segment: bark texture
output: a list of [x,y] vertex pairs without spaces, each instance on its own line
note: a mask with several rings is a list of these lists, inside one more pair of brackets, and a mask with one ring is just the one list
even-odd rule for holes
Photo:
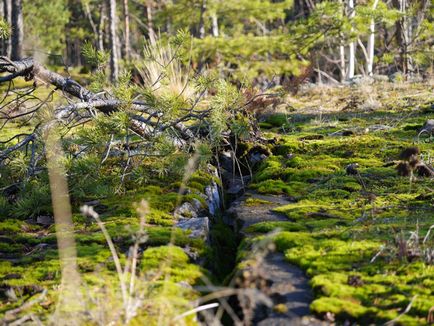
[[109,34],[110,36],[110,48],[111,52],[110,57],[110,75],[112,81],[116,81],[119,76],[119,71],[118,48],[117,37],[116,33],[117,29],[116,5],[116,0],[108,0],[109,14],[109,20],[110,30]]
[[20,60],[23,56],[23,47],[24,33],[22,5],[22,0],[12,0],[11,24],[12,29],[11,42],[11,60]]

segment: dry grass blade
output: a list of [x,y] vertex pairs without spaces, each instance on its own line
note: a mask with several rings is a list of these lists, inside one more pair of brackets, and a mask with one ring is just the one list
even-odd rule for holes
[[119,278],[124,308],[128,307],[128,300],[127,290],[120,260],[115,247],[111,238],[107,230],[101,220],[98,213],[90,206],[85,205],[81,207],[81,211],[83,215],[88,216],[94,218],[102,232],[108,245],[114,261],[117,273]]
[[414,301],[417,297],[417,295],[415,295],[411,300],[409,304],[408,304],[406,308],[402,313],[392,320],[388,322],[387,322],[383,325],[392,325],[396,322],[403,316],[410,311],[411,308],[414,302]]
[[196,314],[196,313],[207,310],[215,308],[219,306],[219,303],[212,303],[210,304],[199,306],[195,308],[185,312],[180,315],[179,315],[174,318],[173,318],[172,322],[175,322],[184,318],[190,315]]

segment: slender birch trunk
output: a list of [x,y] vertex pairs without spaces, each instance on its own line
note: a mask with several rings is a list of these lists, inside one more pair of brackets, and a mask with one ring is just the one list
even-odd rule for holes
[[[346,78],[347,80],[353,78],[355,73],[355,50],[356,46],[354,41],[353,41],[349,43],[348,52],[348,67],[347,74]],[[354,19],[355,15],[355,9],[354,0],[348,0],[348,11],[350,20]],[[353,31],[353,27],[352,30],[350,31]]]
[[110,58],[110,76],[112,81],[117,81],[119,74],[118,50],[116,30],[117,30],[116,4],[116,0],[108,0],[109,10],[110,36],[110,47],[111,51]]
[[129,9],[129,5],[128,0],[123,0],[123,4],[124,22],[125,35],[123,36],[125,37],[124,42],[124,55],[126,60],[129,60],[131,57],[130,33],[130,22]]
[[340,45],[339,49],[340,51],[340,67],[341,77],[341,81],[342,83],[345,79],[346,75],[346,70],[345,53],[345,49],[344,45]]
[[[366,72],[368,76],[372,76],[373,74],[374,55],[375,45],[375,22],[374,18],[371,18],[370,23],[369,30],[370,32],[368,40],[367,49],[367,55],[366,68]],[[378,6],[379,0],[375,0],[373,4],[372,10],[375,11],[377,6]]]
[[104,32],[105,28],[106,12],[106,7],[105,3],[102,3],[100,7],[100,19],[98,25],[98,50],[103,51],[104,49]]
[[218,17],[216,13],[215,13],[211,16],[212,22],[212,35],[215,37],[219,37],[219,30],[218,21]]

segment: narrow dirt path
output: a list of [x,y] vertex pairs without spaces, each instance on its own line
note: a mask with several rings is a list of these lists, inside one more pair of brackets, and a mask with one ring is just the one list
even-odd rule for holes
[[[313,295],[309,284],[309,280],[301,269],[296,266],[289,264],[282,253],[270,252],[264,259],[260,267],[264,272],[260,274],[265,275],[270,285],[270,296],[273,302],[274,306],[280,306],[278,310],[260,308],[255,312],[254,325],[278,326],[283,325],[326,325],[325,323],[318,320],[310,315],[309,306],[313,299]],[[253,236],[245,230],[250,226],[262,222],[287,221],[286,216],[273,212],[273,208],[290,203],[289,199],[283,196],[266,196],[249,191],[233,202],[228,212],[234,219],[235,227],[236,231],[244,237]]]

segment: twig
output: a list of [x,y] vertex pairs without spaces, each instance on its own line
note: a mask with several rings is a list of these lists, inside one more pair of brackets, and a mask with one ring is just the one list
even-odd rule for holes
[[434,229],[434,225],[431,225],[427,232],[427,233],[424,238],[422,243],[425,244],[429,237],[431,230]]
[[399,319],[404,315],[409,312],[415,299],[417,298],[417,295],[413,296],[413,297],[408,305],[404,311],[399,315],[395,318],[390,321],[385,323],[384,326],[388,325],[392,325]]
[[[14,317],[14,316],[27,309],[42,301],[45,298],[47,291],[45,288],[40,295],[36,298],[32,300],[28,301],[21,306],[12,310],[7,311],[4,318],[1,323],[11,321]],[[27,316],[30,317],[24,320],[25,321],[31,318],[28,314]]]

